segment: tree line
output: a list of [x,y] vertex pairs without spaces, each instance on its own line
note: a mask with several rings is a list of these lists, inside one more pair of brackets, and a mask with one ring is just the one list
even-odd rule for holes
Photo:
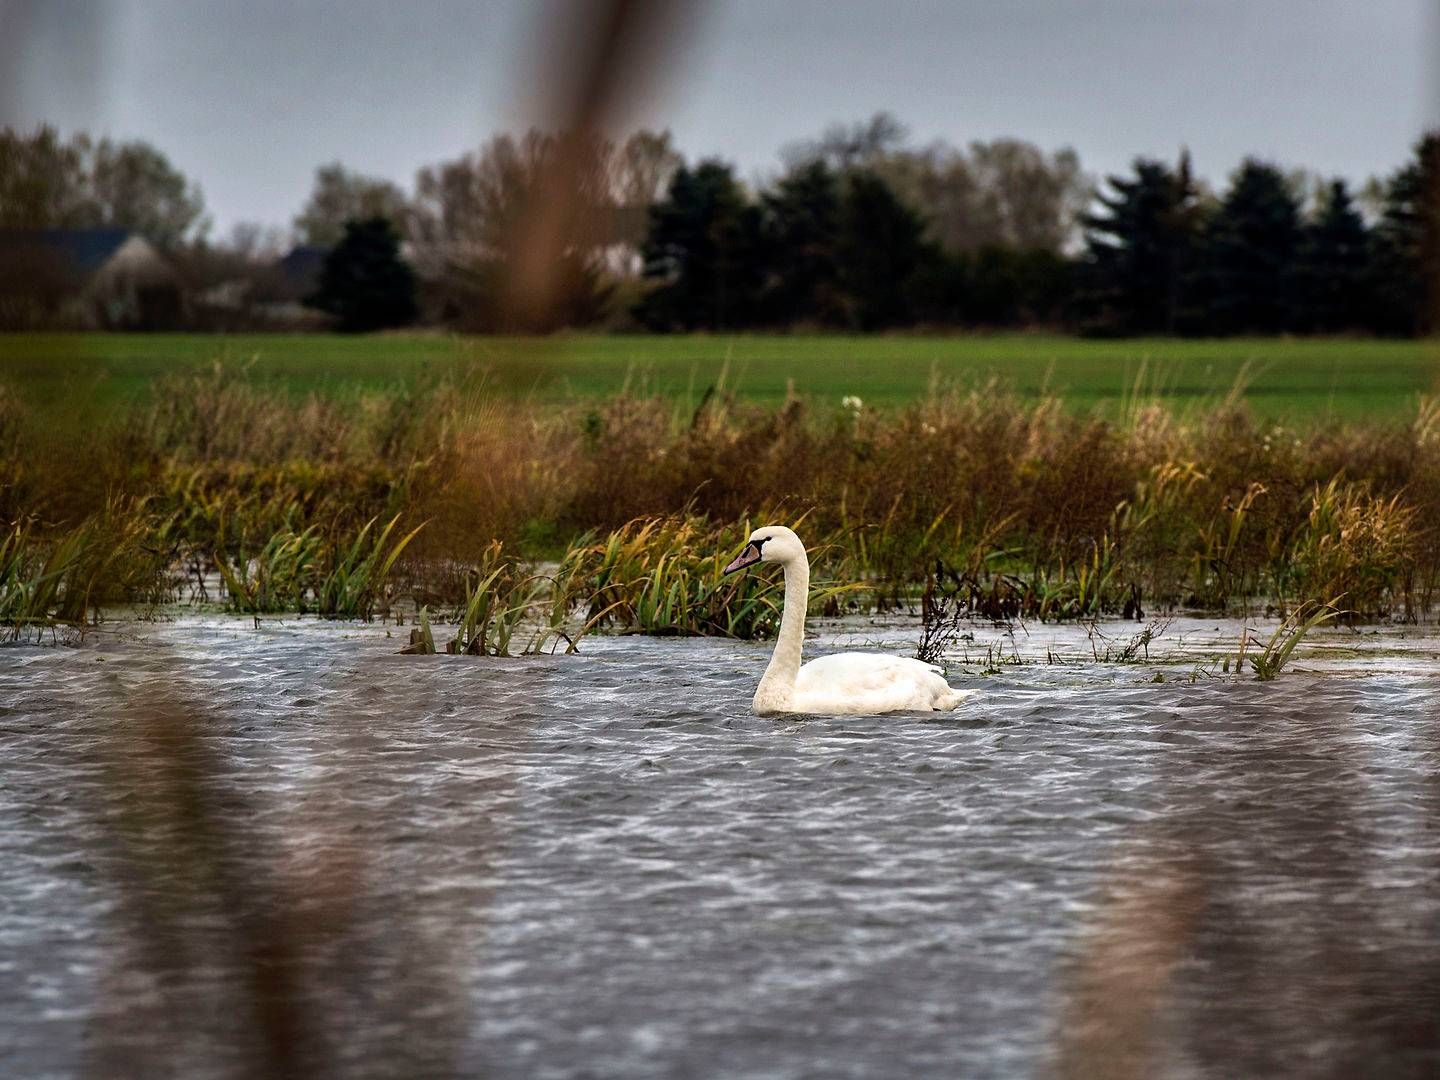
[[1440,302],[1440,134],[1430,132],[1417,143],[1412,159],[1388,178],[1368,185],[1369,216],[1342,178],[1314,183],[1310,193],[1277,166],[1251,157],[1238,166],[1222,194],[1213,196],[1194,180],[1186,154],[1173,168],[1154,160],[1138,160],[1129,176],[1109,177],[1092,210],[1082,217],[1087,247],[1075,263],[1073,310],[1082,327],[1117,333],[1203,334],[1369,332],[1392,335],[1433,333]]
[[[1187,153],[1173,163],[1139,158],[1127,172],[1094,182],[1071,149],[1050,153],[1015,139],[916,147],[892,116],[881,114],[784,148],[778,170],[747,182],[717,157],[687,162],[666,133],[639,132],[622,141],[588,140],[579,152],[553,134],[499,135],[475,151],[420,169],[411,190],[331,164],[318,169],[313,190],[287,232],[240,225],[223,241],[212,240],[200,190],[148,144],[0,130],[0,227],[116,225],[135,229],[166,250],[198,285],[260,271],[294,241],[329,251],[319,289],[310,299],[352,330],[419,320],[478,330],[630,325],[665,331],[809,327],[857,331],[915,327],[1048,327],[1100,334],[1430,333],[1440,306],[1440,133],[1426,134],[1400,169],[1353,192],[1346,182],[1246,158],[1216,191],[1196,177]],[[568,198],[580,209],[551,270],[565,297],[543,326],[515,325],[501,302],[523,238],[516,225],[546,192],[542,179],[562,150],[575,162]]]
[[[1003,229],[952,232],[948,199],[936,197],[934,158],[887,150],[849,156],[821,151],[798,158],[772,185],[752,195],[724,162],[710,160],[678,169],[664,199],[652,209],[644,274],[655,284],[634,309],[638,319],[657,330],[806,325],[862,330],[912,326],[1052,326],[1090,333],[1207,335],[1364,332],[1405,336],[1433,332],[1440,307],[1440,133],[1421,138],[1409,163],[1363,192],[1368,214],[1345,181],[1289,172],[1257,158],[1245,159],[1217,194],[1195,179],[1187,153],[1174,165],[1142,158],[1092,192],[1063,156],[1047,162],[1033,154],[997,188],[1006,195],[1024,192],[1023,213],[993,214],[991,220],[1019,223]],[[958,214],[967,224],[981,217],[971,205]]]
[[209,229],[201,190],[170,163],[163,153],[143,141],[117,142],[106,137],[96,141],[83,132],[63,141],[55,129],[47,126],[27,135],[10,128],[0,128],[0,228],[94,228],[117,227],[135,230],[163,248],[177,248]]

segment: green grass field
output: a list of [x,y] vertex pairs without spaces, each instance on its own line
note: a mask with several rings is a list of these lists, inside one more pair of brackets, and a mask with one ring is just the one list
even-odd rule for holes
[[897,405],[924,393],[934,380],[973,386],[995,378],[1021,395],[1060,394],[1073,408],[1114,407],[1137,394],[1165,399],[1177,407],[1213,403],[1240,381],[1256,414],[1286,420],[1387,418],[1410,412],[1418,395],[1436,389],[1440,366],[1440,346],[1433,342],[1352,339],[1088,340],[1048,335],[945,336],[570,336],[544,339],[459,337],[440,335],[329,336],[128,334],[0,334],[0,381],[38,402],[82,393],[114,405],[143,398],[154,378],[220,361],[247,364],[251,379],[302,394],[312,391],[342,397],[452,370],[487,370],[488,386],[544,402],[612,394],[624,387],[694,400],[717,381],[746,399],[775,402],[790,388],[820,401],[854,394],[873,406]]

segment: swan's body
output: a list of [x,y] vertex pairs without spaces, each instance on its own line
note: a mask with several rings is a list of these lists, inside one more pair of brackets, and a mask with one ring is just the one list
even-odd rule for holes
[[809,583],[809,561],[802,543],[792,531],[779,525],[755,529],[741,554],[726,568],[726,574],[761,561],[780,563],[785,575],[784,605],[774,653],[756,691],[752,707],[760,714],[794,713],[874,715],[888,712],[951,710],[971,693],[950,687],[939,668],[915,659],[875,653],[844,653],[819,658],[801,666],[801,659]]
[[[900,711],[947,711],[957,706],[969,694],[950,687],[939,668],[915,659],[881,654],[851,652],[820,657],[803,665],[797,674],[789,708],[781,707],[773,711],[827,714],[878,714]],[[755,708],[762,712],[760,697],[757,692]]]

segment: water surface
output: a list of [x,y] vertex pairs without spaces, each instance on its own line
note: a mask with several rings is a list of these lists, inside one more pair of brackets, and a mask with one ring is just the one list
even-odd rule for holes
[[[768,647],[710,640],[586,639],[581,655],[508,659],[397,656],[404,631],[313,621],[187,620],[116,627],[74,648],[0,648],[0,1049],[9,1075],[247,1075],[293,1052],[321,1075],[627,1076],[1434,1076],[1440,1063],[1440,640],[1426,630],[1326,631],[1273,683],[1211,677],[1239,625],[1182,619],[1138,666],[1098,663],[1096,642],[1074,626],[1004,633],[982,626],[951,652],[951,681],[980,691],[960,712],[942,717],[756,719],[747,708]],[[850,624],[822,628],[809,653],[862,641],[900,650],[913,625]]]

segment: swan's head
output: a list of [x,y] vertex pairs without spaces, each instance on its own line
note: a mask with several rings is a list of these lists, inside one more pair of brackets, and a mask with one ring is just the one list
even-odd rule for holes
[[725,568],[723,573],[729,574],[759,562],[787,564],[795,560],[805,558],[805,549],[797,535],[791,530],[783,526],[773,525],[758,528],[752,533],[743,549]]

